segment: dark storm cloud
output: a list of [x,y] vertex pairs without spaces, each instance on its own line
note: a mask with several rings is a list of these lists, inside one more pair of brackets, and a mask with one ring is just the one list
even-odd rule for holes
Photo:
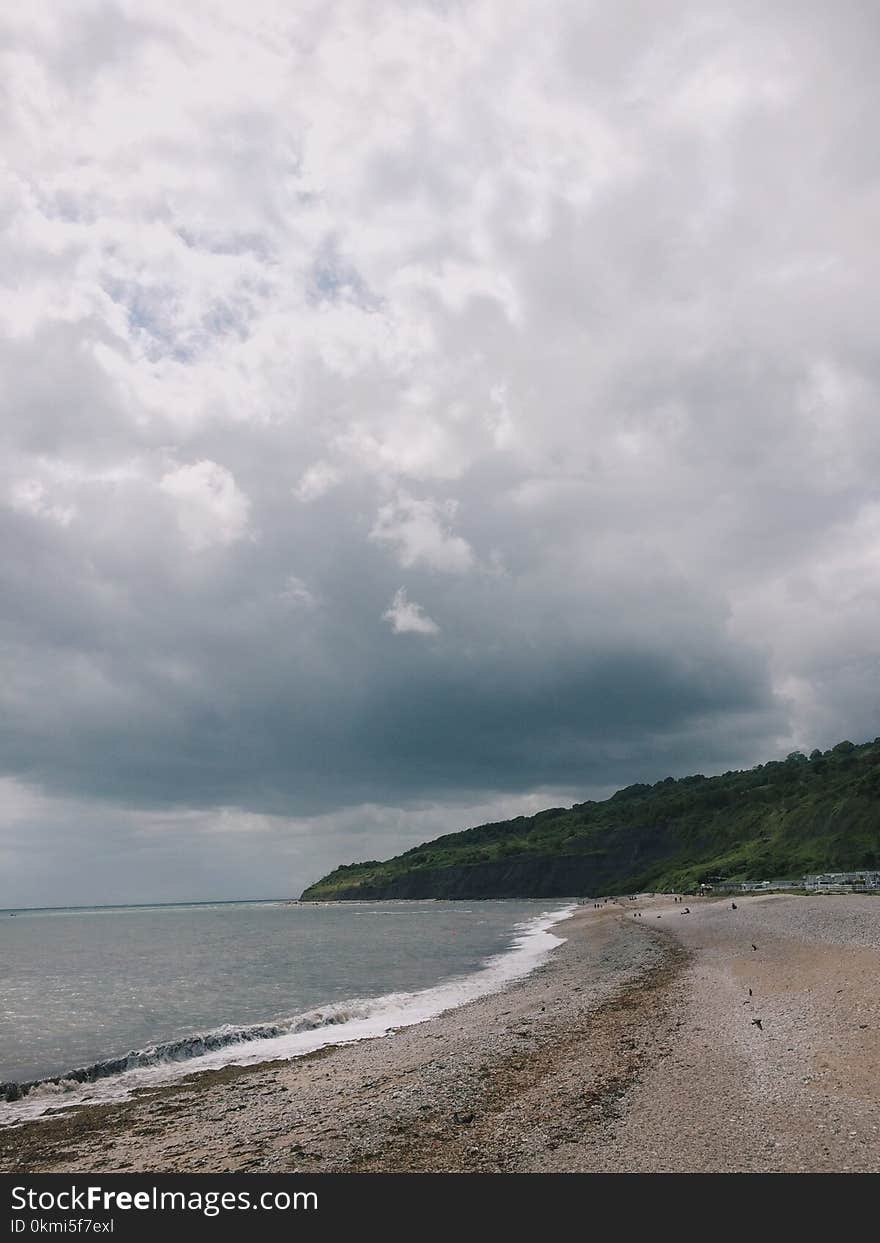
[[[243,805],[262,811],[308,813],[369,801],[565,785],[605,783],[648,757],[646,740],[668,731],[701,731],[707,718],[756,713],[764,730],[773,708],[760,660],[727,644],[713,616],[682,616],[681,584],[653,585],[654,617],[615,621],[615,613],[641,607],[642,583],[618,584],[613,601],[561,583],[542,600],[505,575],[438,585],[423,571],[408,575],[440,629],[436,637],[393,633],[381,617],[401,574],[365,536],[354,547],[344,525],[332,539],[332,522],[322,523],[322,552],[296,562],[311,586],[309,600],[285,591],[288,545],[242,547],[206,578],[192,578],[168,559],[145,557],[128,582],[121,582],[112,539],[99,560],[94,539],[87,557],[69,541],[65,552],[38,539],[46,526],[38,518],[16,515],[6,528],[6,547],[17,547],[5,636],[15,664],[10,688],[17,699],[16,717],[0,733],[9,769],[59,795],[103,797],[146,805]],[[691,638],[686,654],[675,649],[685,629]]]

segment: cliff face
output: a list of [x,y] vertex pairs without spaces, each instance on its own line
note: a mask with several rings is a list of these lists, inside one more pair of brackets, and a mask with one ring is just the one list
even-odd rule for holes
[[[332,896],[364,900],[441,898],[453,899],[508,898],[525,896],[542,897],[569,897],[603,888],[602,879],[607,870],[599,867],[590,859],[576,856],[536,856],[515,860],[488,862],[467,867],[451,867],[417,870],[383,881],[368,882],[337,892]],[[324,896],[307,889],[303,898]]]
[[561,897],[640,889],[688,888],[715,875],[732,880],[757,880],[829,869],[880,868],[880,741],[857,746],[847,741],[823,753],[793,754],[784,760],[710,778],[699,775],[628,787],[603,802],[588,802],[447,835],[386,861],[343,865],[303,892],[303,899],[335,899]]

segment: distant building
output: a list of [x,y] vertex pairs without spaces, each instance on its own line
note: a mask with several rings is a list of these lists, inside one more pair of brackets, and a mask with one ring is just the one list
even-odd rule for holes
[[873,890],[880,890],[880,871],[868,870],[817,874],[804,877],[804,888],[816,892],[865,892]]
[[755,893],[780,890],[796,890],[805,889],[815,892],[880,892],[880,870],[861,870],[859,871],[816,874],[799,879],[783,878],[750,882],[733,882],[718,878],[699,884],[698,893],[705,894],[713,892],[732,892]]

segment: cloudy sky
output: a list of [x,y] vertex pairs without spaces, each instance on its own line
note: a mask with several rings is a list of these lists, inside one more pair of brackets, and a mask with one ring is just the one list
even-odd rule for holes
[[392,854],[446,830],[604,793],[633,780],[720,770],[880,732],[880,352],[878,7],[864,0],[697,0],[193,0],[28,0],[0,17],[0,905],[291,895],[337,862]]

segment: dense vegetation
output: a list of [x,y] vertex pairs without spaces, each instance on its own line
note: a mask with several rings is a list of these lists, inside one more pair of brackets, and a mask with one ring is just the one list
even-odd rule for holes
[[824,752],[793,753],[785,759],[709,778],[699,775],[628,786],[602,802],[591,801],[446,835],[385,862],[371,861],[341,866],[305,891],[304,899],[569,896],[640,890],[686,890],[714,877],[740,881],[795,877],[814,871],[880,867],[880,738],[857,747],[847,740]]

